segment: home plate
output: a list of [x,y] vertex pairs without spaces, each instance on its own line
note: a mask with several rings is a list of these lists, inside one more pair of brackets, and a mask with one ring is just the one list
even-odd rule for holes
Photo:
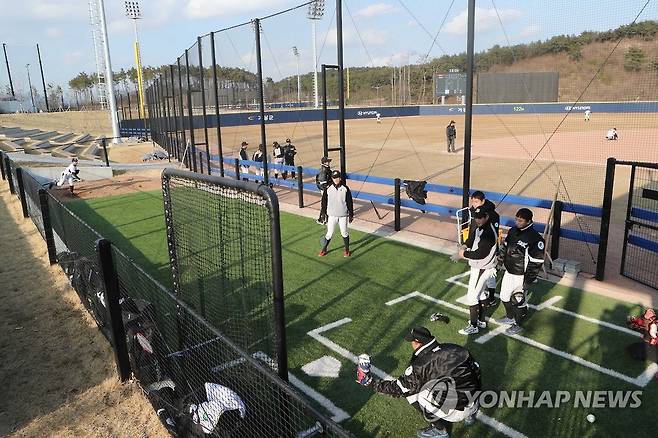
[[308,376],[337,378],[341,368],[341,362],[333,357],[329,356],[324,356],[305,365],[301,368]]

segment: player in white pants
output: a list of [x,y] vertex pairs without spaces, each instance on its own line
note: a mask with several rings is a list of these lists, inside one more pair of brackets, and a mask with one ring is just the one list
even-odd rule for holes
[[469,307],[470,320],[467,327],[459,331],[460,334],[467,335],[479,333],[479,328],[486,328],[484,308],[488,298],[487,283],[496,274],[497,254],[498,249],[496,229],[489,219],[489,212],[482,207],[477,207],[472,214],[477,227],[466,242],[466,249],[460,249],[459,253],[451,258],[455,261],[461,258],[467,259],[471,268],[466,302]]
[[590,109],[586,109],[584,113],[584,118],[585,122],[591,121],[590,120],[591,115],[591,111]]
[[497,322],[511,325],[505,332],[511,335],[522,332],[521,323],[527,314],[528,307],[526,301],[528,287],[535,282],[544,261],[545,242],[543,238],[533,227],[533,214],[528,208],[522,208],[517,211],[515,219],[515,227],[511,228],[500,248],[499,260],[503,262],[506,271],[501,284],[500,297],[506,311],[506,316]]
[[342,181],[342,176],[340,171],[336,170],[331,173],[332,183],[324,190],[322,195],[320,217],[319,221],[327,224],[327,233],[321,237],[322,248],[319,254],[322,257],[326,255],[329,243],[334,233],[336,224],[340,225],[339,226],[344,245],[344,257],[350,257],[348,223],[351,223],[353,219],[353,201],[350,189]]
[[57,187],[61,187],[66,183],[68,183],[69,190],[71,195],[75,194],[74,193],[74,181],[80,180],[78,176],[79,170],[77,167],[78,165],[78,159],[74,157],[71,163],[62,173],[59,179],[56,183]]

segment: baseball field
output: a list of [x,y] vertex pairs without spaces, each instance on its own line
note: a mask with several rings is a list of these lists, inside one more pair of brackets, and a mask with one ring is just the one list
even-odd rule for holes
[[[467,339],[456,332],[466,324],[467,307],[461,303],[465,290],[467,266],[463,263],[453,264],[446,256],[360,232],[352,231],[352,258],[342,258],[342,251],[334,241],[326,258],[317,257],[319,236],[324,230],[310,219],[281,213],[286,323],[290,371],[301,384],[295,386],[314,400],[318,407],[358,436],[409,436],[424,425],[422,417],[402,399],[393,399],[373,393],[355,383],[355,354],[369,353],[380,377],[397,376],[404,371],[411,353],[410,345],[402,340],[403,334],[413,325],[426,325],[440,341],[465,345],[482,365],[484,390],[489,391],[478,422],[469,428],[457,425],[454,432],[463,436],[617,436],[629,432],[649,434],[653,427],[652,410],[658,400],[657,366],[632,360],[625,355],[625,347],[641,338],[624,327],[627,315],[641,311],[638,306],[542,281],[533,286],[526,330],[519,335],[507,336],[492,319],[488,328]],[[167,286],[171,284],[160,191],[144,191],[70,202],[69,206],[81,217]],[[450,316],[450,324],[428,322],[429,314],[438,311]],[[503,316],[500,306],[492,312],[494,317]],[[499,398],[504,391],[514,400]],[[596,416],[592,423],[585,419],[589,414]]]

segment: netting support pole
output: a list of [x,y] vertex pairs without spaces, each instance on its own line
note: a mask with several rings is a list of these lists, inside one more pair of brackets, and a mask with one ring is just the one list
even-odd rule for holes
[[[201,151],[199,151],[199,168],[200,168],[199,172],[203,174],[204,173],[203,160],[203,152]],[[208,166],[208,169],[210,173],[210,166]]]
[[327,80],[326,76],[327,66],[324,64],[322,64],[322,95],[323,123],[323,156],[328,158],[328,121],[327,98]]
[[217,69],[215,49],[214,31],[210,33],[211,51],[211,59],[213,75],[213,84],[215,104],[216,131],[217,135],[218,152],[220,160],[220,176],[224,178],[224,170],[223,149],[221,133],[221,125],[219,105],[219,99],[217,79]]
[[279,206],[274,193],[271,189],[267,189],[271,193],[270,200],[271,234],[272,274],[273,290],[274,328],[276,336],[277,370],[278,376],[284,381],[288,382],[288,368],[284,298],[281,238],[279,212]]
[[340,168],[343,178],[345,178],[347,173],[346,168],[346,149],[345,118],[345,92],[344,71],[343,46],[342,0],[336,0],[336,21],[337,43],[338,84],[339,110],[339,126]]
[[469,207],[470,185],[471,144],[472,128],[473,85],[474,69],[474,39],[475,17],[475,0],[468,0],[467,38],[467,73],[466,94],[465,117],[464,140],[464,155],[463,178],[463,196],[462,207]]
[[236,158],[234,161],[235,171],[235,178],[236,180],[240,180],[241,179],[240,170],[240,163],[239,159]]
[[298,193],[298,204],[299,208],[304,208],[304,204],[303,183],[303,170],[302,166],[297,166],[297,174],[296,174]]
[[607,159],[606,174],[602,207],[602,213],[599,240],[599,244],[597,262],[596,273],[595,278],[600,281],[604,279],[608,240],[611,212],[615,173],[616,160],[613,156]]
[[394,195],[394,231],[400,231],[401,227],[400,219],[401,205],[400,194],[401,186],[401,182],[399,178],[395,178]]
[[22,168],[16,168],[16,175],[18,191],[22,209],[23,217],[28,219],[29,215],[27,205],[27,201],[25,195],[24,185],[23,180]]
[[112,334],[112,340],[119,381],[124,382],[130,378],[131,370],[128,354],[128,350],[119,301],[120,297],[118,276],[112,255],[111,245],[109,241],[105,239],[99,239],[96,243],[96,247],[104,285],[104,298],[107,308],[109,319],[110,330]]
[[561,229],[561,222],[563,207],[563,202],[558,200],[554,204],[552,223],[551,230],[551,245],[550,254],[552,260],[556,260],[559,256],[559,252]]
[[193,105],[191,85],[189,59],[189,49],[185,49],[185,66],[186,76],[187,96],[188,108],[189,130],[189,138],[190,152],[189,156],[190,170],[197,173],[197,167],[195,151],[196,150],[195,135],[194,131],[195,129],[194,124]]
[[5,161],[4,152],[0,151],[0,171],[2,179],[2,180],[6,180],[5,169]]
[[44,230],[44,234],[47,247],[49,262],[52,265],[57,264],[56,249],[50,215],[48,201],[48,194],[45,189],[41,189],[38,191],[40,207]]
[[101,140],[101,144],[103,149],[106,166],[106,167],[110,167],[109,160],[109,158],[107,148],[107,139],[104,137],[102,137]]
[[260,40],[261,26],[260,19],[257,18],[253,21],[255,32],[256,56],[259,100],[260,122],[260,127],[262,150],[263,154],[262,158],[263,168],[263,184],[269,184],[269,176],[267,154],[267,143],[266,139],[264,90],[262,66],[261,39]]
[[10,191],[11,194],[15,194],[15,190],[13,178],[11,170],[10,160],[7,156],[4,161],[5,167],[5,171]]

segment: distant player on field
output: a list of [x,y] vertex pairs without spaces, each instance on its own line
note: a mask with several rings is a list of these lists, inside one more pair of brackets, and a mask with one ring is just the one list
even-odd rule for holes
[[608,140],[618,140],[618,134],[616,128],[611,128],[607,133],[605,137]]
[[74,182],[81,180],[78,176],[79,172],[78,165],[78,158],[74,157],[71,163],[62,173],[59,179],[56,184],[58,188],[64,185],[64,183],[68,183],[69,191],[71,195],[74,195]]
[[585,122],[586,122],[590,121],[591,111],[590,109],[586,109],[584,113],[584,118]]
[[376,120],[378,124],[381,124],[382,120],[381,122],[381,115],[378,111],[376,114]]
[[449,153],[452,152],[456,152],[455,149],[456,130],[455,125],[455,121],[451,120],[449,124],[448,124],[446,128],[447,150]]
[[344,182],[340,171],[334,170],[331,174],[331,182],[322,193],[320,218],[319,221],[327,224],[327,229],[326,234],[322,236],[321,240],[322,246],[319,256],[324,257],[327,253],[328,246],[337,224],[340,228],[340,232],[343,238],[344,248],[344,257],[350,257],[348,223],[352,223],[354,214],[353,207],[353,198],[350,190]]

